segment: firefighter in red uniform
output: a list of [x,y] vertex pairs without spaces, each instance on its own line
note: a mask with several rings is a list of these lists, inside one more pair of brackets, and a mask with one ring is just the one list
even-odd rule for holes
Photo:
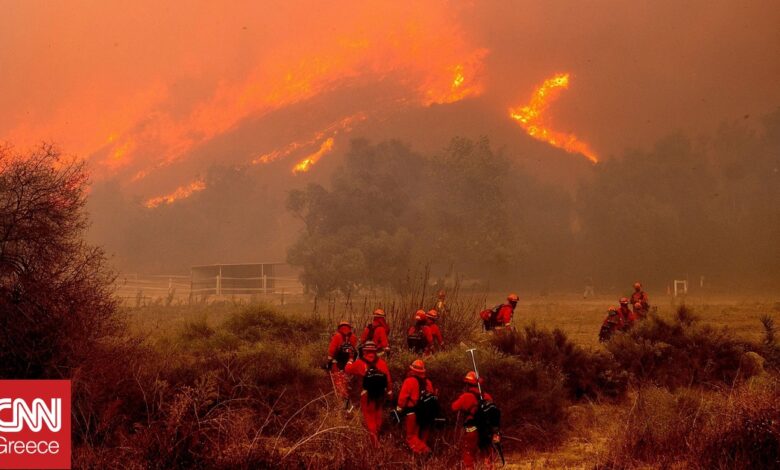
[[506,304],[502,305],[498,312],[496,320],[497,324],[496,329],[509,328],[512,320],[513,314],[519,300],[518,294],[513,293],[508,295]]
[[388,333],[389,329],[386,320],[386,316],[383,309],[378,308],[373,313],[373,319],[371,323],[365,327],[361,335],[360,343],[364,344],[369,341],[373,341],[378,349],[378,354],[382,355],[388,350],[389,346]]
[[645,312],[649,310],[649,301],[647,293],[642,290],[641,282],[636,282],[634,285],[634,291],[631,296],[630,301],[632,305],[638,302],[642,304],[642,308]]
[[343,371],[347,363],[355,358],[357,354],[357,338],[352,332],[352,328],[350,323],[346,321],[341,321],[338,326],[337,330],[332,337],[329,345],[328,354],[328,361],[330,368],[330,372],[336,394],[345,400],[349,400],[349,385],[348,380]]
[[410,327],[407,333],[407,344],[408,348],[415,352],[424,356],[427,356],[431,354],[433,346],[433,336],[427,320],[426,314],[424,310],[418,310],[415,315],[415,325]]
[[617,311],[623,322],[623,329],[630,329],[634,324],[637,319],[637,315],[629,308],[629,300],[626,296],[619,299],[620,306]]
[[361,358],[354,362],[350,360],[345,367],[345,372],[361,378],[362,382],[362,389],[360,399],[360,406],[373,447],[379,447],[378,433],[382,423],[383,407],[386,398],[392,398],[392,383],[389,369],[385,361],[378,357],[378,346],[372,341],[367,341],[363,346]]
[[647,314],[647,312],[643,307],[641,302],[636,302],[633,306],[633,310],[635,315],[637,319],[642,320],[646,318]]
[[398,395],[397,412],[404,414],[404,423],[406,434],[406,440],[407,444],[413,452],[419,454],[432,452],[427,443],[430,427],[431,426],[418,422],[417,411],[417,407],[418,403],[421,398],[421,389],[424,389],[427,393],[432,394],[436,393],[430,380],[426,379],[426,372],[423,360],[417,359],[411,365]]
[[437,323],[436,323],[439,317],[437,310],[431,309],[426,313],[427,325],[431,334],[432,338],[432,346],[438,351],[442,351],[444,346],[443,337],[441,331]]
[[[463,380],[466,385],[466,390],[452,403],[451,408],[453,412],[462,412],[464,415],[464,432],[461,441],[463,464],[463,468],[468,469],[474,469],[478,454],[482,456],[484,460],[484,468],[492,469],[493,451],[491,445],[480,445],[479,433],[475,422],[474,421],[480,401],[480,391],[478,387],[478,379],[481,386],[483,382],[482,378],[477,378],[476,373],[470,370],[466,375]],[[482,391],[482,400],[492,401],[492,397],[488,394]]]
[[614,332],[619,331],[624,329],[624,323],[621,316],[618,313],[616,307],[609,307],[608,314],[603,323],[599,333],[599,341],[604,342],[608,341],[614,333]]

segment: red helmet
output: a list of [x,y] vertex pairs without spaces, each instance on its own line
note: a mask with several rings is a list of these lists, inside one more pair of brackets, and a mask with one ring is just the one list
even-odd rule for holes
[[378,349],[376,344],[372,341],[367,341],[363,346],[363,352],[377,352]]
[[383,309],[379,308],[378,308],[374,310],[373,315],[375,317],[379,317],[384,318],[386,314],[385,313]]
[[423,310],[418,310],[415,315],[415,320],[419,321],[427,319],[426,318],[426,312]]
[[513,293],[512,293],[508,295],[507,299],[509,302],[513,302],[515,303],[519,301],[519,297],[517,294]]
[[608,315],[616,315],[617,313],[617,309],[614,307],[609,307],[608,311]]
[[343,320],[338,324],[338,328],[340,328],[344,326],[349,327],[351,330],[352,326],[348,321],[344,320]]
[[476,385],[479,383],[477,382],[482,382],[482,379],[477,377],[476,373],[473,371],[469,371],[465,376],[463,380],[466,383],[472,385]]
[[416,359],[418,360],[413,361],[411,365],[410,366],[410,370],[413,372],[424,373],[426,372],[424,362],[420,359]]
[[638,290],[641,289],[641,283],[637,281],[637,282],[634,283],[634,288]]
[[619,299],[619,303],[622,305],[625,305],[629,303],[629,299],[626,297],[622,297]]
[[434,320],[438,319],[439,314],[438,313],[435,309],[431,309],[425,314],[427,318]]

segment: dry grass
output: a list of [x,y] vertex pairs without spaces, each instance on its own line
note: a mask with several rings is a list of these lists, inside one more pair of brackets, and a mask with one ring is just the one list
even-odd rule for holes
[[[394,333],[398,336],[413,311],[434,302],[432,293],[419,290],[397,298],[379,296],[350,302],[320,303],[316,313],[310,305],[286,306],[281,312],[263,305],[246,306],[232,303],[126,309],[133,336],[141,340],[129,354],[115,356],[107,369],[90,371],[95,376],[90,391],[98,397],[92,409],[78,411],[89,417],[87,430],[78,434],[75,455],[77,466],[89,468],[265,468],[274,466],[291,468],[450,468],[458,463],[456,416],[448,415],[448,428],[433,434],[436,456],[426,461],[415,460],[404,447],[400,428],[387,426],[383,434],[382,452],[366,452],[367,440],[357,412],[347,417],[332,395],[330,382],[320,367],[335,319],[348,318],[360,325],[377,305],[389,310]],[[713,404],[728,405],[725,393],[684,386],[674,393],[661,386],[656,394],[643,384],[642,400],[658,395],[658,414],[650,402],[641,409],[647,416],[638,414],[634,391],[623,404],[600,402],[604,385],[588,377],[615,367],[602,359],[610,352],[595,340],[608,299],[594,301],[526,299],[517,313],[515,325],[531,325],[507,356],[492,351],[487,336],[479,333],[475,313],[498,297],[454,292],[450,296],[451,316],[441,323],[451,348],[426,362],[446,406],[460,389],[460,377],[470,366],[464,349],[477,345],[487,387],[504,410],[505,446],[512,462],[521,464],[517,468],[592,467],[598,464],[617,468],[680,462],[702,466],[699,453],[668,444],[675,436],[689,439],[689,428],[669,425],[687,416],[685,396],[706,396]],[[705,323],[720,317],[717,325],[737,329],[742,340],[762,338],[761,313],[771,313],[770,302],[757,306],[733,303],[701,307],[696,311]],[[613,452],[619,432],[643,420],[650,427],[642,428],[649,448],[623,441],[620,453]],[[413,355],[399,350],[389,361],[397,387]],[[745,443],[709,433],[712,441],[743,459]],[[739,408],[732,408],[730,429],[740,436]],[[671,305],[660,309],[661,317],[672,323]],[[740,396],[740,384],[731,395]]]

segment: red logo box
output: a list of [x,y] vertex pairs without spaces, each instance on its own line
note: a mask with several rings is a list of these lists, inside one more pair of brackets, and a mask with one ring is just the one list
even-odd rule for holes
[[71,469],[71,383],[67,380],[0,380],[0,469]]

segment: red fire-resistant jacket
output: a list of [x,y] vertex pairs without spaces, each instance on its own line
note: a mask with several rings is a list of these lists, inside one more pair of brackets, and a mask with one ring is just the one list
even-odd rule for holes
[[[406,409],[415,407],[420,396],[419,386],[417,377],[410,375],[405,378],[398,396],[398,407]],[[424,380],[426,384],[426,390],[431,393],[435,393],[432,382],[426,378]]]
[[[383,319],[375,319],[372,323],[374,330],[373,336],[371,339],[381,351],[389,346],[387,334],[387,326]],[[364,344],[368,340],[369,328],[367,325],[364,329],[361,335],[360,342]]]
[[[328,352],[328,356],[330,359],[335,358],[340,348],[344,341],[344,337],[341,332],[336,332],[332,337],[329,345]],[[347,340],[351,343],[353,347],[357,348],[357,338],[354,334],[350,334],[346,336]]]
[[439,324],[431,323],[428,326],[432,338],[431,343],[436,342],[439,348],[443,343],[443,337],[440,329],[438,325]]
[[433,344],[433,335],[431,329],[429,325],[426,324],[421,326],[415,325],[409,328],[407,332],[408,334],[412,334],[419,328],[421,329],[424,338],[426,342],[426,350],[430,351],[430,349]]
[[[360,377],[364,377],[369,368],[369,364],[362,358],[358,360],[347,364],[345,368],[346,373]],[[392,390],[392,384],[390,372],[386,362],[382,358],[377,358],[375,367],[380,371],[386,375],[388,384],[387,386],[387,390]]]
[[509,304],[503,304],[500,308],[496,316],[496,319],[499,325],[502,326],[510,324],[513,316],[514,308]]
[[631,306],[638,302],[640,302],[645,310],[649,305],[647,292],[641,291],[634,291],[631,296],[630,302]]
[[[467,391],[462,393],[452,404],[451,407],[452,411],[457,412],[459,411],[464,412],[465,418],[465,422],[474,418],[478,408],[479,404],[478,398],[479,394],[479,389],[475,386],[470,386]],[[483,392],[483,400],[492,400],[491,395]]]
[[618,314],[622,319],[624,327],[630,327],[637,319],[637,315],[630,309],[621,305],[617,310]]

